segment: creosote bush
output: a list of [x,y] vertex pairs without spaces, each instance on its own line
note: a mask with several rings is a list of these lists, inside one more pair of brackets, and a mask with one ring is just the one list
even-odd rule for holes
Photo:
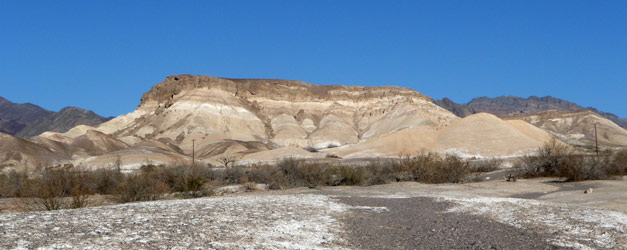
[[23,197],[26,193],[26,188],[28,187],[27,183],[28,179],[28,175],[23,172],[18,172],[14,170],[4,174],[0,174],[0,198]]
[[168,191],[168,187],[164,180],[159,175],[156,171],[142,171],[139,173],[135,173],[124,176],[122,181],[114,193],[120,202],[127,202],[146,201],[157,200]]
[[627,175],[627,150],[623,150],[615,153],[611,156],[611,162],[610,166],[608,170],[608,174],[615,175]]
[[475,160],[470,162],[471,171],[480,173],[487,172],[497,171],[503,162],[503,160],[496,158],[492,158],[488,159],[481,159]]
[[20,196],[24,198],[25,204],[27,209],[36,210],[51,210],[79,208],[88,206],[90,202],[89,196],[94,194],[93,181],[94,179],[92,174],[88,172],[79,171],[66,168],[59,168],[57,169],[47,169],[43,170],[39,173],[35,173],[35,178],[30,178],[25,181]]
[[585,155],[577,152],[572,148],[553,139],[537,149],[534,154],[524,157],[515,165],[520,169],[520,176],[525,177],[562,177],[569,181],[577,181],[606,179],[613,175],[623,175],[627,174],[625,166],[625,162],[627,162],[627,154],[625,151],[616,153],[612,155]]
[[1,197],[22,197],[33,201],[32,208],[50,210],[66,208],[76,208],[90,205],[90,196],[96,194],[114,198],[119,202],[132,202],[162,199],[165,194],[172,193],[174,197],[190,198],[211,195],[213,186],[240,184],[265,183],[271,189],[284,189],[300,187],[314,188],[320,186],[363,185],[374,185],[402,181],[415,181],[427,183],[460,183],[474,180],[469,177],[471,172],[482,171],[489,171],[495,163],[490,162],[478,167],[473,168],[468,161],[453,155],[439,155],[431,153],[425,153],[412,156],[405,156],[395,159],[373,160],[364,165],[346,165],[339,162],[323,163],[287,158],[272,164],[262,164],[245,166],[236,164],[231,158],[224,158],[219,166],[205,165],[185,165],[167,166],[151,164],[144,165],[132,173],[123,173],[118,169],[99,169],[92,171],[78,171],[72,167],[48,169],[29,175],[16,172],[10,172],[0,175]]

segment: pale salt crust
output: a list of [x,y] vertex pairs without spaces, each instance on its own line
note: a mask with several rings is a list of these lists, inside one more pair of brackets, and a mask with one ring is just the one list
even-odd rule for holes
[[474,198],[443,197],[439,196],[439,200],[454,202],[458,205],[447,212],[462,212],[487,216],[499,222],[521,228],[545,233],[554,237],[549,243],[555,245],[580,249],[593,249],[602,248],[609,249],[613,248],[626,249],[627,237],[627,215],[619,212],[607,210],[587,208],[540,201],[509,198],[478,197]]
[[[136,248],[187,249],[192,248],[217,249],[343,249],[345,244],[338,235],[342,227],[335,218],[350,209],[350,207],[333,201],[327,196],[307,194],[297,195],[266,195],[174,200],[138,203],[70,210],[43,212],[0,214],[0,248],[27,249],[103,249]],[[372,208],[358,207],[358,209],[369,209],[376,211],[382,208]]]

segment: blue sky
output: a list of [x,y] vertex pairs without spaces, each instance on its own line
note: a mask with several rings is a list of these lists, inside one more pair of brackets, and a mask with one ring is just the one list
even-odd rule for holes
[[86,108],[108,117],[134,111],[142,94],[168,75],[186,73],[239,78],[274,78],[300,80],[316,84],[385,85],[409,87],[434,98],[448,97],[457,102],[468,102],[472,97],[511,95],[527,97],[550,95],[627,117],[627,1],[260,1],[0,1],[0,32],[0,95],[14,102],[31,102],[53,111],[69,105]]

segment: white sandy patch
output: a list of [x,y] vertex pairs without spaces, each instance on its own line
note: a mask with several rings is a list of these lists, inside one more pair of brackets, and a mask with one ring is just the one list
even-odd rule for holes
[[464,212],[488,216],[500,222],[520,228],[530,229],[545,233],[554,237],[551,244],[579,249],[614,248],[624,249],[627,238],[627,215],[619,212],[599,209],[595,209],[531,200],[508,198],[474,197],[476,198],[444,197],[439,196],[439,199],[456,203],[457,206],[447,212]]
[[209,249],[223,248],[256,249],[343,249],[343,243],[338,234],[342,228],[335,218],[351,207],[330,200],[328,196],[307,194],[297,195],[265,195],[158,201],[81,209],[26,213],[0,214],[0,248],[38,248],[107,249],[167,248],[182,249],[198,248]]

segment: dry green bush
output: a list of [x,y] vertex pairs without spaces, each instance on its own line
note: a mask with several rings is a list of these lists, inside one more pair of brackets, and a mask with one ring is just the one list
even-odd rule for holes
[[367,177],[365,169],[363,167],[355,166],[350,166],[342,165],[340,166],[328,166],[323,170],[324,182],[328,186],[351,185],[365,185],[366,183]]
[[273,165],[258,166],[249,173],[251,181],[263,183],[267,183],[270,189],[282,189],[298,187],[314,187],[321,184],[321,165],[317,164],[307,164],[300,160],[291,158],[285,158]]
[[178,192],[182,193],[184,197],[189,198],[199,197],[208,195],[211,192],[205,188],[206,184],[210,182],[214,176],[213,172],[210,168],[197,165],[186,166],[184,165],[179,165],[165,168],[162,173],[164,179],[170,190],[174,192]]
[[28,187],[23,195],[26,207],[30,210],[52,210],[78,208],[89,206],[90,201],[89,196],[94,193],[92,188],[93,180],[89,173],[75,170],[68,168],[61,168],[59,169],[44,169],[33,178],[27,180]]
[[142,168],[140,172],[132,174],[126,175],[123,178],[115,193],[117,199],[121,202],[152,201],[151,200],[159,200],[163,194],[167,193],[169,189],[163,178],[159,167],[150,167]]
[[518,162],[517,167],[520,168],[522,177],[555,177],[559,176],[559,169],[566,165],[571,165],[573,164],[572,160],[570,156],[575,154],[572,148],[560,143],[555,139],[553,139],[546,143],[541,147],[536,150],[534,154],[524,157]]
[[365,185],[373,185],[386,184],[396,180],[396,177],[394,173],[393,168],[391,164],[386,164],[377,160],[369,163],[364,167],[366,179]]
[[470,166],[472,172],[478,172],[480,173],[489,172],[497,171],[503,162],[503,160],[496,158],[492,158],[488,159],[480,159],[469,162]]
[[28,175],[23,172],[18,172],[14,170],[7,173],[0,174],[0,198],[8,198],[25,196],[27,191],[28,183]]
[[610,166],[608,170],[608,174],[613,175],[627,175],[627,150],[622,150],[612,154],[611,158],[611,162]]
[[458,183],[466,181],[471,170],[468,162],[459,157],[452,155],[441,156],[433,153],[422,153],[413,157],[407,156],[400,157],[397,161],[393,163],[393,171],[396,177],[396,181],[416,181],[426,183]]
[[121,183],[123,179],[123,175],[119,169],[113,169],[101,168],[91,172],[93,183],[93,189],[96,193],[101,194],[114,194]]
[[573,149],[553,139],[536,150],[535,154],[528,156],[522,158],[516,165],[520,172],[519,176],[526,177],[561,177],[566,178],[566,181],[574,181],[591,180],[606,179],[613,175],[618,175],[625,174],[625,162],[627,162],[627,153],[621,152],[616,153],[611,156],[605,155],[597,156],[580,154]]
[[238,165],[230,165],[226,167],[225,167],[222,173],[221,180],[222,183],[227,185],[234,184],[238,184],[245,183],[248,181],[248,177],[244,168],[244,166]]
[[470,168],[468,162],[457,156],[448,155],[438,161],[430,162],[429,166],[425,168],[423,174],[419,180],[420,182],[429,183],[461,183],[467,180],[467,176],[471,173]]

